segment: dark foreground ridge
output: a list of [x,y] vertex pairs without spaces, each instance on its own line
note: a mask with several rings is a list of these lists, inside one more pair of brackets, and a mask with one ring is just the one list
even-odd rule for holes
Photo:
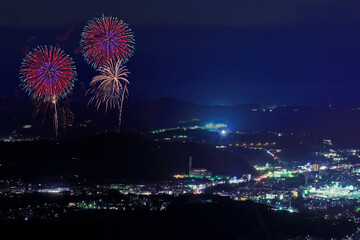
[[28,142],[0,143],[0,150],[4,156],[0,170],[1,176],[6,179],[15,179],[19,178],[29,181],[51,182],[78,181],[78,178],[96,181],[107,180],[160,180],[172,178],[173,174],[182,174],[188,172],[188,157],[192,156],[194,160],[194,167],[206,168],[217,175],[240,176],[245,173],[254,173],[254,169],[245,161],[231,153],[220,151],[208,145],[192,143],[166,143],[153,141],[138,135],[113,133],[113,134],[91,136],[78,139],[58,141],[49,140]]
[[308,235],[321,239],[342,238],[356,229],[355,225],[345,220],[339,220],[309,219],[310,215],[289,213],[281,211],[273,211],[266,206],[248,201],[242,202],[234,201],[223,197],[208,195],[187,195],[180,197],[174,198],[167,211],[110,211],[98,210],[67,212],[59,221],[37,221],[21,222],[11,221],[1,222],[2,234],[10,234],[17,239],[21,237],[27,238],[35,236],[39,239],[59,238],[71,239],[172,239],[176,240],[205,239],[293,239],[303,239]]

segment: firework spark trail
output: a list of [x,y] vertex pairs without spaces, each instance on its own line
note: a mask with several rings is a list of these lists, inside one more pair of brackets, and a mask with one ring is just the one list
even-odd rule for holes
[[120,133],[121,122],[122,116],[123,102],[125,94],[126,92],[127,94],[127,85],[126,83],[122,92],[122,96],[121,101],[119,112],[119,123],[118,128]]
[[[44,127],[44,126],[49,124],[50,117],[52,119],[55,114],[55,110],[54,106],[52,102],[38,102],[35,109],[34,110],[32,116],[34,121],[39,121],[41,126]],[[72,124],[74,120],[74,115],[72,111],[70,109],[68,104],[63,102],[58,101],[56,105],[58,120],[58,127],[64,129],[68,126]],[[52,121],[52,127],[56,121]]]
[[55,129],[55,134],[57,138],[58,135],[58,118],[56,102],[56,98],[54,97],[53,101],[54,107],[55,112],[54,113]]
[[132,55],[135,48],[134,44],[135,40],[131,29],[123,21],[113,17],[105,17],[104,15],[100,18],[95,18],[89,21],[82,33],[82,38],[80,42],[85,60],[95,68],[106,66],[109,60],[115,62],[118,60],[122,60],[124,64]]
[[98,70],[101,74],[94,77],[90,83],[92,89],[87,91],[94,95],[89,101],[89,104],[94,102],[97,109],[99,108],[101,104],[105,104],[105,112],[107,109],[118,108],[119,110],[119,130],[120,132],[122,110],[123,102],[124,98],[128,95],[127,85],[131,83],[127,79],[130,73],[125,66],[122,66],[122,61],[120,60],[115,63],[110,60],[107,66],[98,68]]

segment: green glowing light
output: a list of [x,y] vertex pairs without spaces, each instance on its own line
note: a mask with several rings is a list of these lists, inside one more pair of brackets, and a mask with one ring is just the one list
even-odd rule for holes
[[184,139],[189,137],[185,135],[184,135],[174,135],[173,138],[176,139]]
[[226,128],[227,126],[226,124],[220,123],[215,124],[211,123],[209,123],[205,125],[205,129],[212,130],[216,130],[222,128]]

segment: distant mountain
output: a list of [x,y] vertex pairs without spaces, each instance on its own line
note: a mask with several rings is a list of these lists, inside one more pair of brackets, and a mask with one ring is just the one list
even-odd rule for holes
[[[205,124],[210,122],[227,124],[229,129],[233,131],[276,130],[284,131],[315,130],[360,129],[360,107],[352,106],[335,108],[331,107],[287,106],[263,106],[247,104],[231,106],[213,106],[199,105],[170,98],[163,98],[148,102],[129,102],[124,105],[122,130],[129,132],[140,132],[154,129],[181,126],[181,122],[199,119],[196,124]],[[47,107],[36,108],[34,103],[29,100],[0,99],[0,133],[8,132],[21,129],[24,124],[33,124],[33,129],[25,130],[34,134],[49,134],[49,130],[53,124],[53,107]],[[93,106],[88,106],[84,103],[69,102],[67,103],[59,103],[60,126],[64,125],[68,118],[73,118],[73,125],[67,135],[81,136],[85,134],[92,134],[117,128],[118,110],[111,110],[106,113],[102,107],[98,110]]]
[[224,123],[228,125],[230,129],[236,131],[271,130],[300,130],[327,129],[331,130],[344,128],[351,129],[353,128],[360,129],[360,124],[358,124],[360,117],[360,108],[356,106],[340,107],[339,108],[329,107],[293,106],[263,106],[248,104],[242,104],[231,106],[212,106],[198,105],[167,98],[163,98],[154,101],[142,103],[135,103],[128,106],[124,115],[125,117],[124,123],[130,124],[135,119],[139,119],[139,124],[144,128],[155,128],[168,127],[178,125],[179,120],[190,120],[194,118],[198,118],[204,123],[211,122]]
[[19,178],[29,181],[77,181],[77,177],[91,181],[112,180],[154,180],[169,179],[175,174],[188,173],[188,158],[192,155],[194,168],[205,168],[217,175],[241,176],[245,173],[255,173],[254,169],[244,160],[232,154],[218,150],[208,145],[192,143],[166,143],[156,142],[137,135],[123,134],[111,134],[109,135],[98,135],[77,139],[58,141],[39,141],[8,143],[0,142],[0,150],[3,156],[0,161],[0,176],[4,179],[15,179]]

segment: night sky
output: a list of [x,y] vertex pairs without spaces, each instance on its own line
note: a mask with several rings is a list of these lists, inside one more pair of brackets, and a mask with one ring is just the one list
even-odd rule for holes
[[78,50],[81,30],[88,20],[93,17],[100,17],[102,13],[120,18],[129,24],[135,34],[136,42],[135,54],[130,60],[128,65],[131,72],[130,101],[150,100],[161,97],[171,97],[202,104],[221,104],[228,105],[250,103],[269,105],[273,104],[302,105],[360,105],[360,1],[312,0],[282,0],[278,1],[260,0],[160,0],[74,1],[24,1],[2,0],[0,4],[1,49],[0,68],[0,95],[4,97],[27,97],[18,86],[19,82],[18,73],[21,61],[27,51],[37,45],[57,44],[75,59],[79,77],[71,99],[79,101],[87,101],[88,97],[83,95],[87,85],[96,72],[86,64]]

